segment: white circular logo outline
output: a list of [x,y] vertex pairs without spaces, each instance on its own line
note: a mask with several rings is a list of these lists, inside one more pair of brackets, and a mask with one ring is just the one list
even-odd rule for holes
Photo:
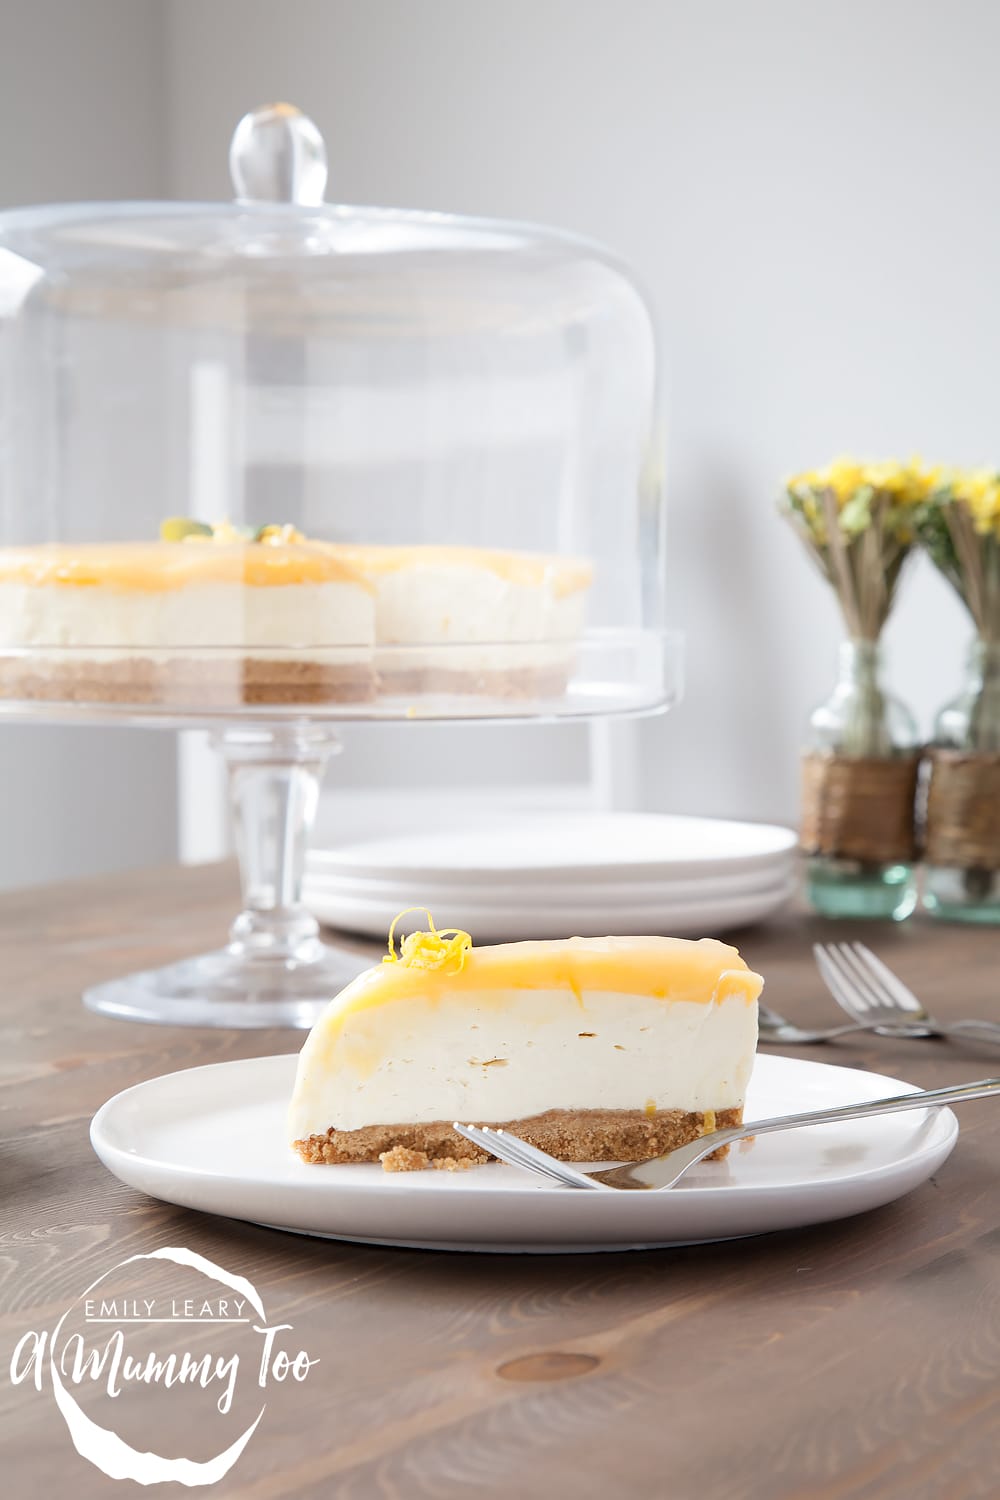
[[[54,1395],[77,1453],[112,1479],[130,1479],[142,1485],[176,1482],[190,1488],[211,1485],[226,1475],[240,1457],[266,1410],[266,1401],[253,1423],[224,1451],[205,1461],[167,1458],[149,1451],[140,1453],[113,1431],[102,1427],[86,1414],[62,1381],[57,1368],[56,1347],[62,1326],[74,1303],[60,1318],[53,1331],[49,1346],[49,1363]],[[139,1253],[126,1258],[95,1279],[75,1301],[82,1300],[110,1275],[129,1264],[144,1260],[166,1260],[195,1270],[227,1286],[247,1299],[266,1324],[266,1315],[259,1294],[248,1280],[228,1272],[203,1256],[182,1247],[164,1247],[153,1252]]]

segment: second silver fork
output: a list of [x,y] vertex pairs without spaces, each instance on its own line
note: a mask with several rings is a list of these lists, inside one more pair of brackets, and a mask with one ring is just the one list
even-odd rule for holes
[[759,1042],[764,1045],[786,1045],[793,1046],[820,1043],[836,1040],[844,1036],[874,1030],[874,1023],[856,1021],[831,1027],[806,1028],[797,1025],[759,1001]]
[[813,944],[813,953],[821,975],[834,999],[855,1023],[865,1025],[882,1034],[898,1037],[952,1036],[1000,1046],[1000,1024],[972,1019],[945,1023],[932,1016],[897,975],[861,942]]

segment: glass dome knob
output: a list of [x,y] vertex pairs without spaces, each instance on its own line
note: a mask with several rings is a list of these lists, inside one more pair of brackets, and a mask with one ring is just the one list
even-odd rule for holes
[[229,156],[231,176],[237,198],[244,201],[281,202],[315,206],[323,203],[327,179],[327,159],[324,141],[316,125],[295,106],[283,102],[260,107],[246,114],[237,126],[232,139]]

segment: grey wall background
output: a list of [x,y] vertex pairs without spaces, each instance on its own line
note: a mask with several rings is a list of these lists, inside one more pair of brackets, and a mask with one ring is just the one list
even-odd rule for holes
[[[251,99],[288,96],[314,115],[327,138],[335,197],[544,220],[606,240],[635,265],[657,302],[670,370],[671,616],[689,632],[689,694],[680,711],[642,726],[643,800],[651,807],[794,819],[797,805],[796,759],[804,718],[832,684],[839,627],[832,605],[772,510],[780,476],[848,448],[878,454],[921,450],[960,462],[998,455],[1000,307],[993,291],[1000,236],[994,186],[1000,143],[1000,105],[992,70],[1000,38],[1000,11],[986,0],[841,0],[825,7],[794,0],[627,0],[508,0],[500,7],[483,0],[304,0],[278,7],[261,0],[171,0],[168,71],[186,79],[184,108],[171,110],[168,167],[172,192],[210,194],[226,191],[224,144],[234,119]],[[935,577],[921,567],[887,640],[896,683],[925,721],[956,686],[965,631],[958,608]],[[352,774],[348,755],[334,774]]]
[[[636,265],[658,306],[671,375],[671,617],[689,632],[689,698],[675,714],[640,726],[641,800],[654,807],[794,819],[797,753],[806,713],[831,687],[840,628],[831,603],[772,509],[781,475],[848,450],[969,462],[1000,460],[1000,302],[993,291],[1000,257],[1000,207],[995,190],[1000,128],[994,61],[1000,50],[1000,9],[986,0],[848,0],[824,7],[795,0],[507,0],[501,7],[486,0],[103,0],[27,7],[0,0],[0,16],[30,16],[30,35],[0,61],[0,119],[8,142],[30,105],[46,127],[25,161],[0,165],[2,200],[148,191],[152,182],[174,196],[227,197],[226,144],[237,117],[254,103],[288,97],[314,116],[328,140],[332,197],[544,220],[606,240]],[[886,639],[895,684],[924,722],[957,687],[966,628],[957,604],[921,562]],[[415,734],[403,771],[398,731],[386,731],[335,762],[336,782],[449,776],[469,758],[471,739],[462,731]],[[477,731],[475,758],[489,773],[531,753],[531,776],[556,778],[583,765],[582,736],[568,731]],[[139,773],[124,739],[100,741],[138,785],[167,786],[164,741]],[[157,857],[164,830],[152,807],[136,808],[129,836]],[[133,856],[108,831],[89,861]],[[27,730],[40,755],[50,732]],[[63,32],[53,69],[56,16]]]

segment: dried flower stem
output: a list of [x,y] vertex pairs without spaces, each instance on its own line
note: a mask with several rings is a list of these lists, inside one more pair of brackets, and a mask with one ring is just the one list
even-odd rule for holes
[[943,506],[943,514],[954,549],[957,566],[951,580],[969,609],[980,636],[986,644],[1000,643],[1000,560],[996,538],[978,533],[971,515],[962,503],[951,503]]
[[824,489],[820,496],[824,526],[822,534],[799,522],[796,527],[807,549],[834,590],[850,637],[855,640],[873,643],[877,641],[891,610],[904,562],[910,550],[909,543],[901,540],[884,524],[887,501],[877,495],[872,499],[870,524],[857,534],[848,537],[843,531],[837,499],[830,489]]

